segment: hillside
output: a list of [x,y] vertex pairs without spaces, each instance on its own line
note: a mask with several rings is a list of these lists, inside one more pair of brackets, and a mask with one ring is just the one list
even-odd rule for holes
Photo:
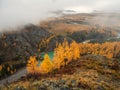
[[87,55],[78,60],[70,62],[67,66],[63,67],[59,70],[45,75],[39,76],[29,76],[11,84],[6,87],[1,87],[1,89],[4,88],[5,90],[8,89],[13,89],[13,90],[17,89],[22,90],[20,89],[29,90],[57,90],[55,89],[62,90],[92,90],[119,90],[120,88],[120,61],[118,60],[113,60],[100,56],[91,55]]
[[[54,43],[58,42],[62,42],[64,39],[64,38],[68,39],[69,42],[70,39],[60,35],[54,35],[43,28],[30,24],[32,25],[28,25],[24,27],[25,28],[18,30],[20,31],[6,32],[1,34],[0,43],[1,47],[0,45],[0,59],[1,63],[3,60],[3,62],[7,60],[24,60],[28,59],[29,56],[33,55],[38,52],[40,52],[39,48],[40,49],[43,48],[47,48],[47,51],[53,50],[56,44]],[[48,43],[49,45],[49,46],[47,45]],[[43,51],[45,51],[44,49]]]
[[[111,37],[116,37],[118,32],[119,32],[119,25],[110,25],[106,23],[106,25],[104,21],[103,21],[105,17],[108,18],[108,17],[112,20],[109,20],[107,18],[107,22],[111,21],[109,22],[111,23],[113,19],[114,20],[115,16],[117,18],[118,16],[111,14],[108,16],[106,14],[100,14],[102,13],[98,14],[93,13],[89,14],[80,14],[68,15],[64,15],[60,17],[55,18],[51,18],[47,20],[42,21],[40,24],[40,26],[44,28],[50,32],[52,33],[59,34],[69,37],[78,42],[83,42],[83,41],[92,39],[97,40],[101,40],[101,41],[105,39],[107,39]],[[102,19],[98,21],[97,20],[97,19]],[[113,16],[111,19],[110,16]],[[102,22],[99,22],[100,21]]]
[[14,31],[1,33],[0,42],[0,66],[3,67],[4,67],[4,71],[1,71],[5,73],[1,74],[0,75],[0,80],[2,77],[6,77],[12,73],[7,71],[7,67],[10,67],[12,71],[14,73],[19,69],[26,66],[27,60],[28,60],[30,56],[36,55],[37,57],[41,57],[41,53],[44,52],[46,52],[53,51],[56,46],[56,42],[62,42],[64,39],[65,38],[69,41],[71,41],[71,39],[61,35],[55,35],[49,32],[43,28],[37,26],[32,24],[28,25],[27,25],[22,28],[17,28],[20,30],[18,31]]
[[[29,56],[30,56],[40,51],[44,52],[45,51],[51,51],[55,48],[56,42],[61,42],[66,38],[70,41],[74,40],[78,42],[82,42],[86,40],[97,40],[101,39],[102,42],[102,40],[117,36],[117,30],[115,30],[111,27],[106,26],[106,27],[101,26],[101,24],[96,24],[90,23],[91,18],[94,18],[95,16],[91,14],[79,14],[75,15],[68,15],[56,18],[46,20],[40,23],[42,24],[38,25],[34,25],[32,24],[24,26],[20,28],[19,27],[17,31],[7,32],[1,33],[0,42],[0,61],[17,60],[27,60]],[[8,54],[11,53],[11,55]]]
[[[37,25],[31,24],[23,26],[20,28],[15,28],[17,29],[12,31],[6,32],[1,32],[0,35],[0,83],[3,85],[0,85],[0,89],[7,90],[7,89],[18,90],[32,90],[36,89],[41,90],[80,90],[78,89],[85,90],[115,90],[120,89],[120,50],[120,46],[119,25],[106,25],[101,22],[97,22],[95,18],[97,17],[106,16],[106,14],[97,14],[91,13],[93,14],[83,14],[65,15],[60,17],[54,18],[50,18],[43,21]],[[11,74],[10,80],[12,76],[16,79],[9,81],[8,79]],[[52,58],[46,53],[53,52]],[[44,57],[42,56],[44,53]],[[19,75],[17,76],[14,75]],[[6,84],[5,82],[6,79]]]

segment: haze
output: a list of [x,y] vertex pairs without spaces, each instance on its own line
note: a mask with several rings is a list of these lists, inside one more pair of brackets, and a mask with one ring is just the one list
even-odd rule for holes
[[15,27],[21,25],[23,25],[29,23],[35,23],[35,24],[39,22],[39,21],[51,16],[52,16],[51,12],[59,10],[68,9],[74,9],[82,13],[89,13],[93,11],[94,10],[98,10],[102,11],[106,10],[115,11],[120,9],[119,3],[120,5],[120,0],[0,0],[0,30],[3,30],[4,28]]

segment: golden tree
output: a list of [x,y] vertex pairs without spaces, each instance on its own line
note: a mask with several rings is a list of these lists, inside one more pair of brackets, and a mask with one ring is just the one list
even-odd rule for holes
[[61,44],[58,44],[58,45],[54,51],[54,56],[53,60],[55,67],[56,68],[60,68],[60,67],[65,65],[71,61],[72,59],[76,60],[81,57],[80,56],[79,44],[78,44],[74,41],[69,45],[68,41],[67,40],[63,40],[65,41]]
[[52,63],[48,54],[45,54],[44,59],[39,68],[40,73],[47,73],[51,71],[52,71],[53,67],[53,63]]
[[64,40],[63,44],[62,42],[63,51],[64,51],[62,55],[63,55],[63,60],[64,64],[66,64],[72,60],[73,53],[69,44],[67,40]]
[[37,71],[38,65],[37,67],[38,61],[36,60],[36,56],[30,56],[30,60],[29,58],[27,65],[27,69],[28,73],[34,74],[38,72]]
[[73,41],[70,46],[71,50],[73,54],[73,59],[76,60],[81,57],[80,56],[79,44],[78,44],[74,41]]
[[53,67],[58,68],[59,68],[65,64],[64,59],[64,46],[63,48],[62,44],[57,44],[59,45],[55,48],[54,53],[54,55],[53,62],[55,66]]

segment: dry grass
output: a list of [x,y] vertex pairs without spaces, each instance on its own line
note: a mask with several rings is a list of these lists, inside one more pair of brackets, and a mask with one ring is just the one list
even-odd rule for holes
[[[74,61],[70,62],[67,66],[63,67],[59,70],[57,70],[51,73],[45,75],[37,76],[40,77],[36,79],[30,78],[27,79],[22,81],[21,80],[16,83],[16,82],[10,85],[7,86],[12,89],[20,87],[25,89],[26,90],[37,90],[37,88],[44,90],[55,90],[51,88],[54,86],[54,88],[64,88],[73,89],[80,90],[78,89],[85,90],[119,90],[120,88],[120,67],[116,69],[114,66],[114,63],[113,66],[115,68],[111,68],[111,64],[114,62],[110,59],[105,58],[100,56],[97,58],[93,57],[95,56],[85,56],[83,57],[79,60]],[[6,87],[4,87],[4,90],[5,90]],[[104,61],[106,62],[103,62]]]

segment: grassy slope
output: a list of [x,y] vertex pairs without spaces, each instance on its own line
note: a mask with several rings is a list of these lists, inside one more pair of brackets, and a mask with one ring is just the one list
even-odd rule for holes
[[[78,60],[74,61],[73,61],[66,66],[61,68],[61,69],[48,74],[47,75],[39,76],[34,79],[33,80],[33,75],[32,78],[26,78],[17,82],[13,83],[9,85],[8,86],[9,89],[13,89],[22,88],[29,90],[37,90],[35,89],[44,90],[79,90],[79,89],[84,90],[120,90],[120,61],[118,60],[113,60],[105,58],[106,57],[99,56],[87,55],[89,56],[85,56]],[[7,87],[4,87],[4,89],[7,89]]]

